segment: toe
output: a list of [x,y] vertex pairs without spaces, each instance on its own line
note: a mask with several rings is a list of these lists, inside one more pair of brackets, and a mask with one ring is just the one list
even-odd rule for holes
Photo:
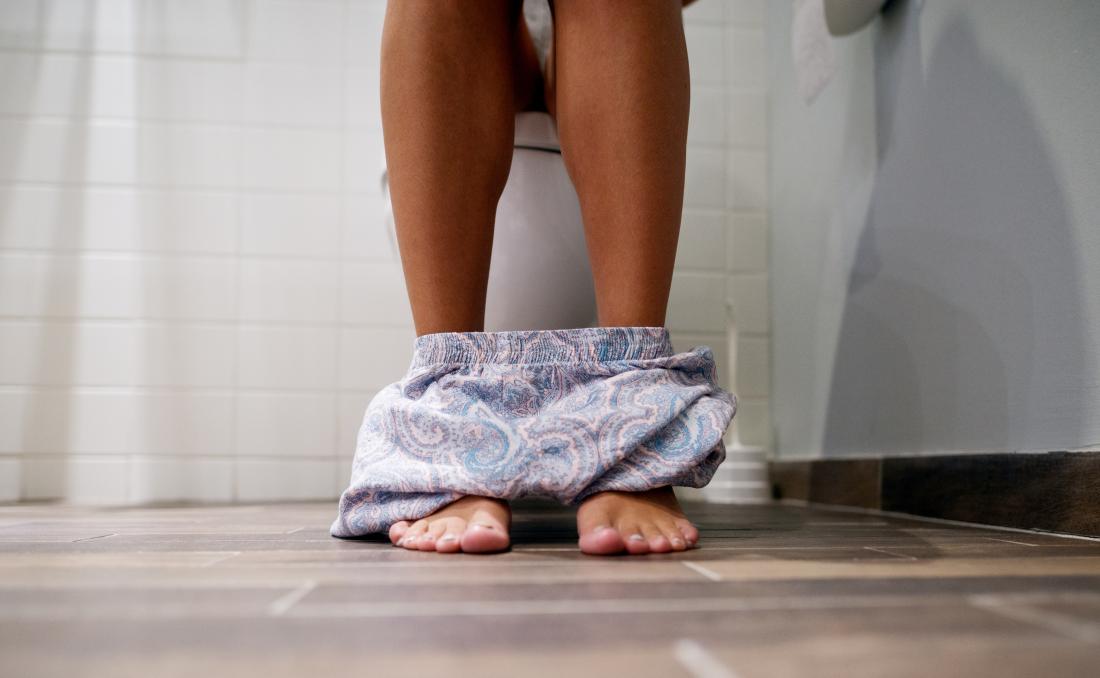
[[509,536],[495,521],[471,521],[467,526],[460,540],[461,551],[468,553],[487,553],[501,551],[507,549],[509,545]]
[[670,521],[659,525],[659,529],[668,542],[673,551],[682,551],[687,548],[686,541],[683,535],[677,526]]
[[507,524],[490,508],[478,508],[471,516],[462,534],[460,541],[461,550],[468,553],[488,553],[506,550],[510,543],[508,528]]
[[650,551],[656,553],[666,553],[672,550],[672,546],[656,525],[652,524],[642,525],[642,533],[648,543]]
[[444,520],[435,520],[431,521],[420,537],[417,544],[417,549],[421,551],[436,551],[436,541],[445,528]]
[[633,555],[642,555],[650,552],[650,547],[648,541],[641,528],[637,523],[629,523],[620,524],[620,531],[624,536],[627,551]]
[[578,544],[582,552],[591,555],[611,555],[620,553],[626,549],[622,536],[617,530],[606,524],[594,526],[581,534]]
[[612,520],[605,510],[598,505],[585,503],[577,514],[580,550],[584,553],[592,555],[610,555],[623,552],[626,548],[622,535],[612,527]]
[[688,548],[693,548],[699,542],[699,531],[691,522],[685,519],[676,519],[675,523],[682,535]]
[[392,525],[389,529],[388,534],[392,544],[397,545],[397,544],[408,530],[410,524],[408,521],[402,520]]
[[418,550],[419,546],[419,540],[425,532],[428,525],[426,520],[421,520],[412,524],[403,536],[398,545],[410,550]]
[[442,533],[436,540],[435,544],[437,552],[444,553],[453,553],[461,550],[461,539],[466,527],[466,522],[458,518],[454,518],[444,521],[440,521],[444,529]]

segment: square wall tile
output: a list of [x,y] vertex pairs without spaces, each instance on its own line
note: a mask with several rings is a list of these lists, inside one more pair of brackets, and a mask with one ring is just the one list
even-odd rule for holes
[[386,7],[386,0],[354,0],[347,4],[344,28],[344,43],[345,61],[351,68],[373,68],[377,70],[379,51]]
[[[338,495],[333,485],[336,474],[336,463],[333,459],[313,460],[292,460],[236,459],[237,500],[244,502],[281,501],[335,500]],[[333,518],[336,518],[336,506],[333,505]]]
[[687,210],[683,214],[675,266],[678,268],[722,270],[725,265],[723,253],[726,246],[726,219],[721,211],[709,211]]
[[300,64],[268,63],[250,63],[245,66],[246,122],[253,124],[264,124],[325,127],[338,127],[342,122],[342,71],[336,67],[313,66]]
[[676,272],[673,277],[666,322],[670,330],[697,333],[701,332],[724,333],[726,329],[725,294],[725,276],[721,274]]
[[[129,395],[129,410],[134,413],[137,433],[129,451],[144,455],[173,455],[181,457],[200,455],[229,456],[233,450],[234,412],[231,391],[193,390],[140,391]],[[102,397],[110,394],[92,394]]]
[[768,0],[723,0],[727,10],[726,18],[729,25],[761,28],[765,27],[765,8]]
[[343,138],[345,189],[349,191],[381,195],[382,178],[386,165],[383,140],[380,129],[372,130],[354,130],[345,134]]
[[755,148],[766,148],[768,131],[767,118],[767,93],[762,90],[733,90],[728,93],[724,108],[726,119],[726,139],[731,145]]
[[241,64],[234,62],[202,61],[175,59],[142,59],[137,67],[137,112],[141,117],[170,121],[234,124],[242,121],[243,103],[243,80]]
[[8,0],[0,3],[0,46],[9,47],[34,47],[38,45],[41,33],[41,0]]
[[[137,5],[140,51],[162,55],[229,59],[242,57],[244,50],[246,20],[243,3],[238,0],[187,0],[187,2],[142,2]],[[122,4],[101,2],[94,5]]]
[[347,125],[353,128],[363,128],[374,134],[381,134],[380,84],[379,75],[379,58],[376,50],[371,50],[374,52],[373,63],[364,68],[346,69],[344,76],[345,108],[345,120]]
[[745,445],[759,446],[770,449],[773,441],[769,400],[763,399],[739,398],[738,411],[734,420],[740,440]]
[[141,124],[139,130],[138,182],[159,186],[178,187],[204,187],[225,188],[236,187],[239,182],[241,162],[241,140],[239,130],[228,127],[206,127],[183,125]]
[[348,263],[343,266],[343,276],[340,287],[341,300],[341,321],[347,324],[410,327],[413,321],[402,269],[399,264],[387,262]]
[[383,328],[343,329],[340,334],[340,356],[339,381],[341,389],[366,390],[375,390],[398,380],[406,373],[412,358],[415,331],[410,327],[393,329]]
[[750,398],[766,398],[770,396],[770,339],[766,337],[739,337],[737,342],[736,391],[739,395]]
[[342,2],[326,0],[246,0],[249,15],[248,48],[247,56],[251,60],[338,65],[341,59],[344,11]]
[[726,109],[725,92],[722,87],[697,86],[692,88],[691,92],[690,113],[688,131],[688,143],[695,144],[719,145],[725,142],[726,132]]
[[365,416],[366,409],[377,391],[344,391],[339,394],[338,415],[338,446],[334,457],[340,460],[345,460],[350,464],[356,449],[357,437]]
[[766,37],[763,28],[749,28],[734,26],[725,30],[726,56],[726,82],[729,87],[738,88],[764,89],[766,85],[766,56],[767,52]]
[[249,188],[307,191],[337,191],[341,185],[341,153],[348,140],[335,131],[275,128],[247,128],[244,134],[244,162],[243,185]]
[[767,155],[765,151],[745,150],[738,149],[729,151],[726,167],[726,206],[732,209],[762,211],[768,209],[768,192]]
[[692,84],[704,85],[709,84],[720,85],[725,82],[725,66],[724,52],[725,30],[719,26],[688,23],[685,28],[691,79]]
[[[42,485],[25,492],[28,498],[40,493],[47,496],[62,497],[73,503],[86,505],[119,506],[128,503],[129,460],[125,458],[115,457],[86,457],[74,455],[47,468],[54,473],[53,478],[35,477],[42,476],[41,472],[31,476],[30,480]],[[26,466],[32,469],[37,465],[35,460],[26,460]]]
[[160,256],[141,260],[137,268],[137,291],[140,302],[140,317],[148,319],[181,320],[232,320],[238,315],[234,300],[239,265],[236,260],[224,258],[205,258],[174,256]]
[[337,335],[331,328],[293,327],[256,327],[241,327],[237,334],[239,369],[237,383],[241,388],[302,389],[331,389],[336,385]]
[[285,456],[292,457],[333,456],[336,444],[336,395],[332,393],[256,393],[244,392],[236,396],[237,426],[236,451],[239,456]]
[[339,263],[327,261],[309,261],[286,259],[242,259],[240,263],[240,293],[239,316],[246,321],[273,322],[292,324],[329,323],[336,321],[339,298]]
[[346,195],[344,205],[342,244],[343,256],[347,259],[368,259],[395,262],[399,261],[399,253],[392,225],[388,222],[385,202],[380,189],[376,186],[373,192]]
[[729,276],[727,291],[729,305],[734,325],[739,333],[766,334],[770,332],[770,314],[768,290],[768,282],[766,274],[734,274]]
[[225,503],[233,501],[235,493],[235,465],[232,459],[184,458],[136,458],[129,461],[129,504],[142,504],[187,501],[196,502]]
[[726,206],[726,158],[722,150],[689,146],[687,151],[684,202],[685,208],[707,208],[718,209]]
[[240,250],[242,254],[274,255],[289,257],[319,257],[338,258],[341,254],[340,236],[342,219],[340,196],[276,193],[254,193],[243,195],[241,239]]
[[769,269],[768,236],[766,218],[762,213],[743,214],[730,214],[729,222],[727,267],[735,272],[760,272]]
[[21,459],[21,501],[31,501],[50,500],[66,498],[67,478],[69,471],[68,462],[71,457],[56,455],[51,456],[31,457]]

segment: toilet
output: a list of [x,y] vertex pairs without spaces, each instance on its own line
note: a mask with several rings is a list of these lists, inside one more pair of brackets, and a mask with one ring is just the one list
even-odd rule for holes
[[578,198],[564,165],[553,118],[545,112],[527,112],[516,115],[514,153],[509,177],[498,205],[486,308],[486,331],[589,327],[596,322],[595,296]]

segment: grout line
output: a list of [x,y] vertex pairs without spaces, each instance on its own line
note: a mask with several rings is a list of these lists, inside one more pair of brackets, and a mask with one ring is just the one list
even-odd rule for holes
[[885,548],[878,547],[864,546],[862,549],[910,561],[917,561],[918,558],[907,554],[894,552]]
[[200,567],[207,568],[235,557],[241,555],[242,551],[233,551],[216,557],[200,566]]
[[285,594],[269,604],[267,611],[268,615],[277,617],[283,615],[317,587],[317,582],[314,580],[307,580],[301,585]]
[[889,526],[889,523],[884,522],[862,521],[841,521],[831,522],[827,521],[823,522],[817,522],[811,521],[804,524],[811,527],[854,526]]
[[677,661],[695,678],[736,678],[737,674],[730,670],[700,644],[692,639],[683,638],[676,641],[674,648],[674,655]]
[[1011,540],[1004,539],[1000,539],[989,537],[981,537],[984,539],[999,542],[1033,547],[1039,546],[1036,544]]
[[1015,605],[994,595],[982,596],[975,595],[967,597],[967,602],[973,607],[994,613],[1013,620],[1041,627],[1058,635],[1090,644],[1100,643],[1100,624],[1096,624],[1065,614],[1038,609],[1024,605]]
[[722,581],[722,576],[710,569],[690,561],[681,561],[682,565],[690,569],[712,581]]
[[69,543],[77,543],[91,541],[109,537],[116,536],[117,533],[109,533],[107,534],[99,535],[91,537],[84,538],[73,540]]

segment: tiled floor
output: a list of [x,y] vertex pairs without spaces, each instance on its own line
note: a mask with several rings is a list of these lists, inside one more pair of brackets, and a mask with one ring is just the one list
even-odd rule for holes
[[0,676],[426,676],[796,676],[1092,676],[1100,665],[1100,542],[784,506],[692,508],[691,514],[704,530],[703,548],[680,555],[603,559],[578,554],[570,513],[538,505],[518,511],[513,552],[494,556],[445,556],[404,552],[379,541],[343,542],[326,536],[332,504],[93,511],[44,506],[0,507]]

